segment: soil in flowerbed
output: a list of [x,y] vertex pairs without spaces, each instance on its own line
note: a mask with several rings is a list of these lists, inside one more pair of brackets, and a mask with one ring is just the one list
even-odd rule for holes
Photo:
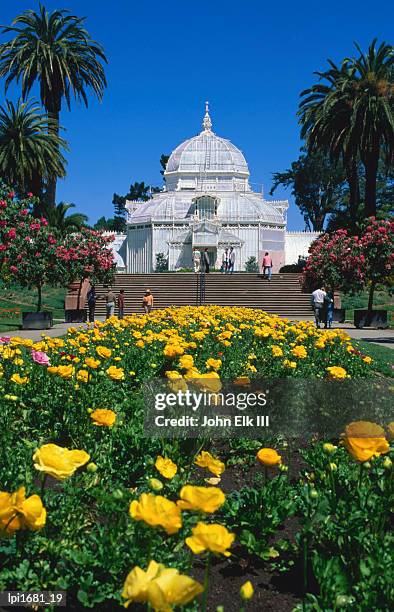
[[[250,580],[254,586],[255,592],[253,598],[248,602],[247,610],[257,612],[267,611],[272,612],[291,612],[297,604],[301,601],[302,575],[298,570],[281,574],[277,571],[270,571],[269,564],[255,557],[249,556],[242,547],[235,547],[231,560],[216,558],[212,562],[209,581],[210,585],[208,597],[208,611],[215,612],[219,605],[224,607],[225,612],[238,612],[240,605],[240,600],[237,594],[240,588],[246,581]],[[193,577],[202,582],[204,578],[204,564],[199,562],[194,566]]]

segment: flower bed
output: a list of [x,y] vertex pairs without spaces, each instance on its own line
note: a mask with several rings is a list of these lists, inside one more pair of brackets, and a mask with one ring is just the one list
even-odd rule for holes
[[[70,330],[66,338],[45,338],[36,344],[19,338],[0,339],[1,436],[0,471],[0,590],[67,590],[69,610],[82,606],[108,610],[122,604],[150,603],[154,610],[168,610],[180,604],[189,610],[224,605],[226,610],[263,609],[269,599],[271,609],[290,610],[303,599],[306,609],[388,609],[392,590],[391,537],[388,522],[392,489],[389,432],[380,429],[364,431],[364,440],[351,428],[343,444],[306,443],[301,450],[282,437],[258,440],[232,439],[213,443],[206,438],[170,440],[144,437],[142,383],[156,376],[167,377],[171,384],[202,378],[208,386],[224,380],[239,380],[245,385],[256,376],[334,379],[372,377],[372,359],[354,350],[348,336],[341,330],[319,331],[309,322],[295,323],[246,308],[189,307],[152,312],[149,316],[132,316],[120,321],[116,318],[88,329]],[[290,579],[288,598],[282,598],[279,587],[260,586],[258,578],[289,576],[295,571],[302,573],[293,592]]]

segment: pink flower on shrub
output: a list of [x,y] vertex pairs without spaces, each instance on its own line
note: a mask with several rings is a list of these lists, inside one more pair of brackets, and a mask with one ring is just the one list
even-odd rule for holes
[[32,350],[31,355],[34,362],[40,365],[47,366],[51,363],[48,356],[45,352]]

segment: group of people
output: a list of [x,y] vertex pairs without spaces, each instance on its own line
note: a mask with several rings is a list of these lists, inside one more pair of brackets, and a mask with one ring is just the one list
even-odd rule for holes
[[[94,285],[92,285],[87,294],[88,314],[89,322],[94,322],[95,318],[95,310],[97,301],[101,299],[105,299],[106,309],[106,319],[114,316],[116,305],[118,312],[118,319],[124,319],[125,301],[125,293],[122,288],[117,296],[116,295],[110,286],[104,296],[98,296]],[[142,299],[142,308],[145,314],[149,314],[153,307],[154,299],[150,289],[147,288]]]
[[324,324],[325,329],[333,327],[332,326],[334,307],[334,298],[332,292],[325,290],[327,289],[323,286],[314,291],[311,296],[311,306],[314,312],[316,327],[320,329],[320,324]]
[[[203,272],[208,273],[210,272],[210,261],[208,248],[205,248],[201,253],[199,249],[193,247],[193,264],[195,273]],[[236,255],[234,248],[230,247],[225,249],[222,256],[222,261],[220,271],[225,274],[233,274],[235,265]],[[262,272],[264,277],[270,281],[272,276],[272,268],[273,266],[272,259],[268,252],[265,252],[262,263]]]

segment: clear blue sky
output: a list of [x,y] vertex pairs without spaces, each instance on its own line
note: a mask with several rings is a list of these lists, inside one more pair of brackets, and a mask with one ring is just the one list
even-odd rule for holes
[[[365,47],[374,36],[392,43],[392,25],[394,21],[394,4],[384,1],[373,2],[333,0],[329,3],[304,0],[300,2],[266,2],[261,0],[193,2],[184,0],[158,1],[47,0],[44,4],[48,9],[67,8],[77,15],[87,17],[86,27],[94,38],[103,44],[109,61],[107,69],[108,87],[101,105],[91,97],[89,109],[75,103],[70,114],[65,108],[60,118],[70,145],[67,178],[59,184],[58,199],[73,202],[94,221],[102,215],[112,216],[112,195],[127,193],[129,184],[137,180],[152,184],[161,184],[159,161],[161,153],[170,153],[177,144],[199,132],[206,99],[210,101],[213,129],[219,135],[228,138],[245,153],[251,173],[251,182],[264,185],[265,195],[270,190],[272,172],[286,169],[298,155],[300,144],[296,113],[300,91],[314,83],[313,71],[325,68],[327,57],[338,60],[353,53],[353,40]],[[1,0],[0,23],[8,25],[17,12],[39,6],[32,0]],[[290,203],[288,229],[303,229],[303,220],[294,204]],[[17,98],[18,90],[12,87],[8,97]],[[277,190],[275,197],[290,197],[286,192]]]

